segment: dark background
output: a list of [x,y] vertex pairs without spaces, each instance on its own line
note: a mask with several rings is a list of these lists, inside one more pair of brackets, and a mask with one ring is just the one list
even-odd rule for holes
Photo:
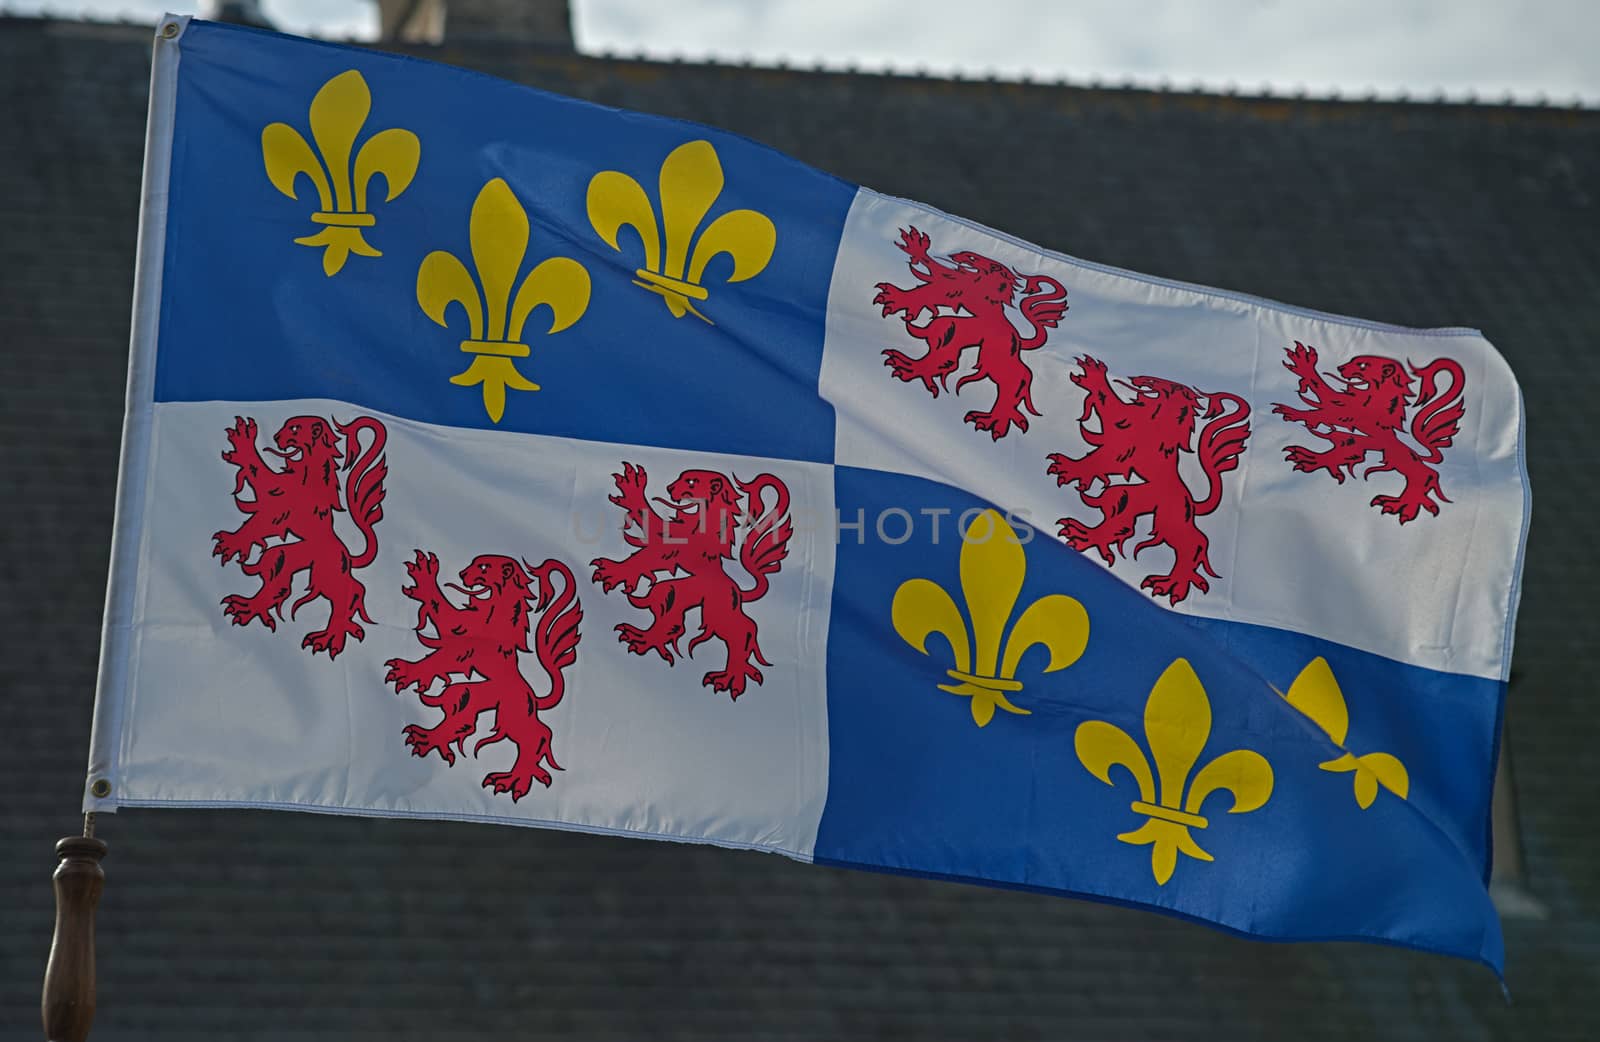
[[[102,989],[95,1040],[456,1038],[1589,1039],[1600,1037],[1600,790],[1596,522],[1600,484],[1593,446],[1600,429],[1600,111],[1547,108],[1246,98],[597,59],[554,48],[483,38],[410,51],[603,103],[694,119],[746,134],[847,179],[911,197],[1083,258],[1397,324],[1479,326],[1510,360],[1526,395],[1535,508],[1506,730],[1517,809],[1502,820],[1503,875],[1543,916],[1507,916],[1509,1006],[1490,972],[1467,963],[1375,946],[1261,944],[1145,913],[1053,898],[797,865],[768,855],[506,828],[256,812],[126,811],[99,821],[111,848],[99,928]],[[149,56],[149,28],[0,16],[0,641],[0,1038],[38,1039],[37,992],[50,937],[52,841],[77,829],[95,674],[121,421]]]

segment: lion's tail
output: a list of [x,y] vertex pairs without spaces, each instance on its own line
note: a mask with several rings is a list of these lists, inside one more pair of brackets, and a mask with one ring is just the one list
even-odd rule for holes
[[[1425,450],[1424,461],[1435,465],[1443,460],[1443,450],[1452,444],[1465,410],[1461,400],[1465,379],[1463,368],[1451,358],[1441,358],[1424,367],[1410,367],[1420,380],[1415,414],[1410,427],[1412,436]],[[1441,394],[1438,388],[1438,377],[1442,372],[1450,377],[1449,389]]]
[[[1202,430],[1197,451],[1197,456],[1210,485],[1206,499],[1195,506],[1195,516],[1205,516],[1219,507],[1222,494],[1221,476],[1237,467],[1250,433],[1249,421],[1250,407],[1241,397],[1225,392],[1210,393],[1205,415],[1209,422]],[[1232,409],[1223,412],[1228,405]]]
[[[538,581],[539,595],[538,607],[542,614],[535,628],[535,654],[553,684],[550,693],[535,700],[535,708],[541,711],[551,709],[563,699],[565,685],[563,671],[574,664],[580,636],[579,628],[583,615],[582,608],[576,597],[576,582],[571,571],[560,561],[552,559],[527,570]],[[552,578],[558,574],[563,578],[558,592]]]
[[[764,473],[747,482],[733,479],[746,496],[750,527],[739,552],[740,565],[755,578],[751,589],[738,588],[741,601],[747,603],[763,597],[769,588],[771,574],[777,573],[788,554],[788,544],[794,530],[789,515],[790,498],[787,486],[772,474]],[[774,507],[769,511],[764,511],[763,493],[768,487],[776,492]]]
[[1033,334],[1021,342],[1021,349],[1028,350],[1039,348],[1045,343],[1049,329],[1056,327],[1069,307],[1066,288],[1055,279],[1042,275],[1033,275],[1026,278],[1019,310],[1034,328]]
[[[352,560],[351,569],[358,569],[371,563],[377,555],[378,547],[374,528],[383,516],[382,506],[385,496],[384,480],[387,474],[386,460],[383,456],[387,436],[385,426],[370,417],[360,417],[347,424],[339,424],[335,419],[334,426],[345,437],[346,505],[350,516],[364,536],[366,545],[361,554]],[[357,452],[363,430],[372,434],[371,444],[358,458]]]

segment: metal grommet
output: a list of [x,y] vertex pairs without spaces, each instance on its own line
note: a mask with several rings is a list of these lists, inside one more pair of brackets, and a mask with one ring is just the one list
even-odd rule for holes
[[95,798],[104,798],[110,795],[112,788],[111,784],[107,779],[101,778],[96,780],[91,784],[90,791]]
[[[161,33],[164,39],[172,39],[177,36],[179,29],[176,23],[169,22],[163,25]],[[108,792],[109,790],[109,784],[107,783]]]

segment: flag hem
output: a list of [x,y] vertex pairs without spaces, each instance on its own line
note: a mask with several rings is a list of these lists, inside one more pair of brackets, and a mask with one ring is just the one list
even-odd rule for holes
[[1108,276],[1291,315],[1301,318],[1378,332],[1433,337],[1476,337],[1487,341],[1480,329],[1462,326],[1431,327],[1411,327],[1322,311],[1247,293],[1148,274],[1081,258],[1048,248],[965,217],[949,213],[922,201],[891,195],[861,185],[860,190],[889,202],[924,210],[934,215],[1058,262]]
[[806,864],[816,861],[814,855],[770,844],[618,828],[550,819],[443,811],[416,811],[393,808],[354,807],[343,805],[285,801],[164,799],[156,797],[120,799],[120,806],[128,808],[213,810],[257,810],[313,813],[337,816],[428,821],[436,820],[554,830],[630,839],[640,839],[775,854]]
[[157,23],[154,36],[134,281],[125,412],[117,480],[111,552],[83,808],[84,812],[115,811],[120,799],[120,757],[134,610],[148,489],[156,357],[165,256],[165,235],[181,41],[191,16],[168,14]]
[[1521,598],[1527,545],[1531,523],[1532,501],[1531,483],[1526,458],[1527,432],[1526,407],[1521,388],[1513,376],[1517,397],[1518,430],[1517,435],[1517,468],[1522,495],[1521,525],[1515,558],[1512,566],[1510,587],[1505,612],[1505,626],[1503,640],[1501,679],[1509,685],[1516,623]]
[[1474,954],[1375,934],[1280,936],[1246,930],[1179,909],[1101,894],[983,878],[935,872],[818,856],[811,861],[814,865],[897,876],[1073,899],[1160,915],[1199,925],[1248,941],[1286,944],[1293,943],[1353,943],[1376,944],[1468,961],[1489,968],[1504,989],[1505,979],[1503,964],[1497,964],[1481,949]]

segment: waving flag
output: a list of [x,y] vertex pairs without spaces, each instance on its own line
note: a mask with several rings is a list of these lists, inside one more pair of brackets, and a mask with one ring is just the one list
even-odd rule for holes
[[1475,330],[1404,330],[1119,271],[1047,251],[932,209],[844,183],[747,140],[702,126],[605,109],[421,61],[171,18],[157,39],[122,476],[86,808],[232,806],[489,821],[756,848],[799,859],[1138,904],[1263,938],[1379,940],[1502,965],[1499,924],[1487,894],[1490,795],[1528,509],[1519,391],[1504,362]]

